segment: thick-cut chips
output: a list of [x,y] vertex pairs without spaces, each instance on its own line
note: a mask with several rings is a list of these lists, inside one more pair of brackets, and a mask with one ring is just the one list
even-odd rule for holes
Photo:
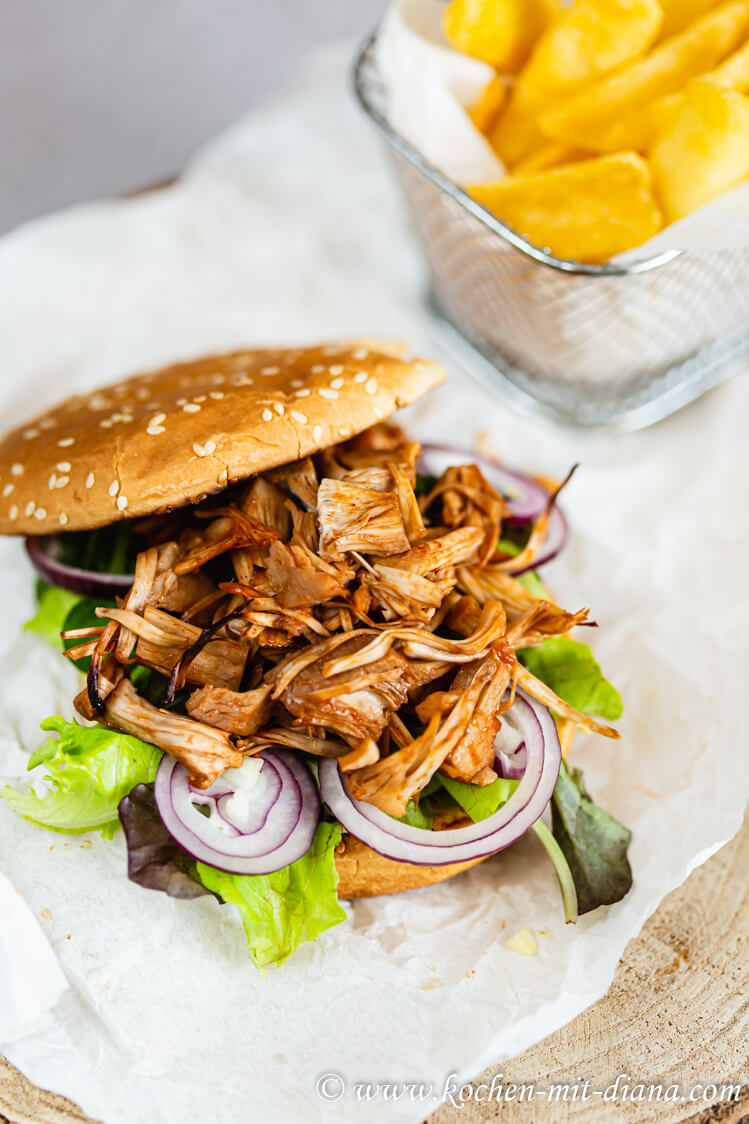
[[499,76],[495,76],[487,84],[478,100],[470,110],[470,117],[477,129],[486,135],[491,131],[506,101],[508,89],[506,85]]
[[558,257],[594,263],[604,262],[616,254],[640,245],[658,232],[662,224],[661,212],[654,196],[650,170],[646,162],[636,153],[622,153],[614,156],[601,157],[531,175],[509,177],[495,183],[475,186],[467,189],[474,198],[503,221],[536,245],[549,250]]
[[689,87],[676,120],[657,139],[651,153],[651,164],[658,192],[669,223],[678,220],[749,177],[749,98],[733,90],[720,89],[710,82],[696,80]]
[[664,15],[658,0],[576,0],[573,6],[566,9],[539,38],[525,67],[519,75],[511,102],[492,135],[492,145],[506,164],[513,166],[539,145],[540,135],[535,122],[539,112],[560,98],[566,98],[609,71],[643,54],[656,39]]
[[599,150],[606,141],[607,134],[614,123],[646,106],[656,99],[678,91],[691,79],[713,68],[743,42],[749,30],[749,0],[729,0],[699,19],[685,31],[658,46],[650,55],[584,88],[581,92],[546,110],[539,118],[540,127],[550,137],[571,144],[584,144],[588,149]]
[[[597,148],[612,152],[632,148],[646,155],[657,136],[675,120],[684,102],[685,90],[659,98],[613,124],[602,138]],[[742,93],[749,92],[749,39],[742,47],[727,58],[717,67],[701,76],[701,80],[708,81],[717,87],[737,90]]]
[[560,0],[452,0],[445,10],[443,25],[446,36],[458,50],[487,62],[500,72],[515,73],[523,65],[534,43],[558,9]]
[[719,0],[660,0],[664,13],[663,25],[661,31],[661,38],[664,39],[676,34],[683,30],[690,24],[710,10],[716,7]]
[[581,149],[558,142],[547,142],[513,167],[513,175],[526,175],[577,162],[590,158],[591,153]]

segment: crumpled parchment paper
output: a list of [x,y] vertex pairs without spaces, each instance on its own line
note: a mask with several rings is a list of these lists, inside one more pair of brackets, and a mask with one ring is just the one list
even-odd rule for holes
[[[0,866],[39,920],[69,984],[44,1023],[27,1032],[5,990],[0,995],[2,1049],[35,1083],[66,1094],[106,1124],[194,1124],[205,1121],[420,1121],[437,1103],[449,1073],[470,1077],[552,1032],[605,993],[624,947],[664,896],[739,828],[747,796],[744,701],[749,609],[745,592],[749,553],[745,484],[749,468],[748,380],[742,375],[652,431],[618,438],[562,431],[516,417],[452,366],[449,384],[402,417],[416,436],[470,445],[481,431],[510,464],[562,475],[574,460],[583,464],[564,498],[573,533],[565,554],[545,571],[548,581],[568,607],[590,606],[601,627],[594,638],[597,655],[626,700],[621,743],[583,738],[573,753],[595,797],[633,829],[634,889],[625,900],[565,928],[554,873],[532,838],[450,883],[351,907],[348,921],[265,977],[252,968],[236,913],[210,899],[180,903],[127,882],[122,840],[51,834],[24,822],[0,803]],[[440,356],[422,300],[424,270],[375,139],[345,92],[348,52],[322,53],[282,100],[241,122],[198,158],[177,187],[150,197],[81,207],[21,229],[0,242],[1,417],[8,426],[61,397],[146,366],[215,348],[378,334],[409,339],[417,351]],[[19,541],[0,540],[0,774],[19,775],[46,714],[69,711],[77,674],[61,658],[19,627],[32,610],[32,573]],[[434,1100],[357,1103],[353,1085],[417,1080],[434,1086]],[[19,970],[42,982],[46,953],[16,940]],[[539,953],[527,959],[502,943],[522,925],[537,933]],[[347,1089],[337,1101],[319,1099],[315,1083],[326,1072],[340,1075]],[[21,936],[0,882],[0,910],[6,941]]]
[[[502,163],[467,114],[495,72],[487,64],[453,49],[442,32],[443,0],[392,0],[378,36],[378,60],[388,92],[390,123],[435,166],[459,185],[486,183],[503,178],[506,173]],[[614,258],[618,263],[637,260],[674,249],[715,252],[749,246],[749,180],[668,227],[646,243]]]

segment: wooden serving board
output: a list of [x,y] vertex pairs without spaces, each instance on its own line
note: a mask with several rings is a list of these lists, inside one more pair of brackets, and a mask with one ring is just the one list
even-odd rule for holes
[[[630,1074],[630,1084],[674,1085],[690,1090],[696,1083],[745,1083],[739,1102],[707,1103],[624,1102],[603,1104],[601,1099],[546,1104],[542,1101],[505,1103],[468,1101],[462,1109],[446,1105],[430,1118],[430,1124],[475,1124],[490,1120],[518,1124],[692,1124],[747,1124],[749,1118],[749,812],[740,833],[667,898],[635,939],[628,944],[609,993],[570,1024],[513,1060],[496,1065],[476,1080],[489,1086],[495,1073],[518,1085],[534,1082],[540,1087],[588,1078],[591,1089],[606,1089],[619,1074]],[[35,1088],[8,1062],[0,1057],[0,1123],[5,1124],[93,1124],[70,1101]]]

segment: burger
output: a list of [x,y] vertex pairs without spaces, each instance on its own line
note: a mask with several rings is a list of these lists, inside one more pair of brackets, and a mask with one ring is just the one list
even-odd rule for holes
[[23,536],[37,574],[38,612],[28,627],[54,639],[82,674],[73,720],[52,716],[41,725],[50,735],[28,763],[39,783],[12,782],[0,794],[25,819],[55,831],[112,834],[122,825],[131,880],[182,899],[208,894],[238,906],[255,964],[276,963],[347,916],[338,900],[410,890],[452,877],[534,831],[547,851],[560,881],[565,917],[617,899],[629,889],[628,832],[592,802],[578,774],[562,760],[574,730],[619,736],[596,717],[617,718],[622,704],[586,645],[570,637],[571,629],[591,624],[586,608],[572,613],[560,607],[536,571],[562,548],[566,533],[555,484],[518,473],[473,452],[416,443],[389,420],[395,411],[436,388],[445,375],[439,365],[383,345],[359,343],[217,354],[132,377],[88,396],[74,396],[7,435],[0,445],[0,533]]

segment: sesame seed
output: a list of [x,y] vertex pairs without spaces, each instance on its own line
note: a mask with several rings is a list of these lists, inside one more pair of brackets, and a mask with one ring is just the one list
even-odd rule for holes
[[313,441],[318,442],[321,440],[323,432],[322,426],[318,424],[313,427],[312,435]]
[[165,413],[161,412],[154,415],[151,419],[149,424],[155,426],[159,426],[165,421],[166,417]]
[[182,397],[176,400],[176,404],[179,406],[184,406],[187,402],[188,401],[186,397]]
[[58,519],[60,525],[65,526],[69,522],[69,518],[66,512],[60,512]]
[[224,468],[217,478],[217,483],[224,485],[228,482],[228,470]]
[[7,483],[3,489],[3,497],[7,497],[13,493],[15,485],[12,483]]
[[114,423],[111,419],[102,419],[99,423],[100,427],[105,428],[111,428]]
[[210,455],[215,452],[216,446],[214,440],[210,440],[203,445],[195,442],[192,447],[197,456],[202,457]]
[[272,420],[273,415],[271,409],[265,408],[262,412],[262,420],[267,421]]
[[36,506],[33,500],[27,503],[24,509],[24,515],[27,517],[31,516],[34,512]]
[[308,419],[306,415],[300,411],[292,410],[291,413],[291,417],[296,421],[301,424],[306,424]]
[[339,436],[343,438],[349,437],[352,431],[347,427],[341,427],[339,430]]
[[285,411],[284,406],[281,402],[277,401],[273,403],[273,408],[279,416],[283,416]]
[[352,352],[352,358],[359,361],[365,359],[368,354],[368,350],[365,348],[360,348]]
[[210,391],[209,397],[215,400],[219,400],[224,398],[224,391]]
[[136,389],[135,394],[136,398],[140,401],[146,401],[150,395],[150,389],[147,387],[140,387]]
[[56,489],[61,489],[67,486],[70,481],[70,477],[67,475],[63,475],[58,478],[56,485]]
[[319,388],[318,392],[321,397],[331,400],[339,398],[337,390],[332,389],[323,387]]
[[318,365],[320,364],[312,366],[311,371],[312,373],[317,374],[325,372],[326,369],[324,365]]
[[344,380],[342,377],[338,377],[333,379],[330,384],[333,389],[340,389],[344,384]]
[[279,373],[279,367],[275,366],[269,366],[261,369],[260,373],[265,376],[269,376],[274,375]]
[[34,512],[34,517],[40,521],[44,520],[47,516],[47,512],[45,508],[39,506]]
[[290,384],[292,388],[298,388],[303,386],[303,380],[296,378],[291,380]]
[[335,375],[339,375],[343,373],[344,369],[343,365],[337,364],[338,365],[333,365],[329,367],[330,374]]
[[303,398],[309,396],[312,391],[308,388],[303,388],[295,391],[295,397],[299,398]]
[[149,435],[154,436],[159,435],[165,432],[165,428],[163,426],[150,424],[147,428],[145,432]]
[[367,394],[372,395],[376,394],[378,389],[378,384],[376,378],[370,378],[365,385],[365,390]]
[[207,397],[205,394],[200,394],[202,395],[195,396],[193,400],[197,403],[201,403],[205,402]]
[[354,382],[359,383],[366,382],[369,376],[367,371],[358,371],[354,376]]
[[93,472],[90,472],[87,477],[85,483],[85,487],[88,489],[92,488],[95,482],[95,476]]
[[212,384],[218,386],[223,385],[226,380],[224,375],[220,373],[216,373],[212,378]]
[[128,499],[124,496],[120,495],[117,499],[117,506],[118,510],[123,511],[128,505]]
[[19,512],[17,505],[13,504],[9,510],[9,519],[14,522],[17,519]]
[[11,465],[10,471],[13,476],[19,476],[23,474],[24,470],[24,466],[19,463],[15,463]]
[[54,427],[56,423],[54,418],[48,417],[44,417],[39,423],[40,428],[44,430],[48,430]]
[[67,437],[57,441],[58,447],[70,447],[75,443],[75,439],[72,437]]
[[23,433],[24,439],[29,440],[33,439],[39,436],[39,430],[35,428],[30,428]]
[[187,403],[182,407],[184,412],[192,413],[196,413],[201,410],[201,406],[196,403]]
[[118,493],[120,489],[120,485],[118,481],[114,480],[110,485],[108,491],[109,495],[114,498]]
[[53,490],[56,486],[57,481],[57,477],[55,473],[52,473],[48,481],[48,486],[50,490]]
[[71,471],[71,466],[70,462],[64,461],[57,463],[56,467],[60,472],[67,473]]
[[106,409],[110,403],[103,395],[93,395],[89,401],[89,408],[95,411]]
[[232,378],[232,384],[237,387],[249,386],[253,385],[253,379],[246,374],[241,374]]

